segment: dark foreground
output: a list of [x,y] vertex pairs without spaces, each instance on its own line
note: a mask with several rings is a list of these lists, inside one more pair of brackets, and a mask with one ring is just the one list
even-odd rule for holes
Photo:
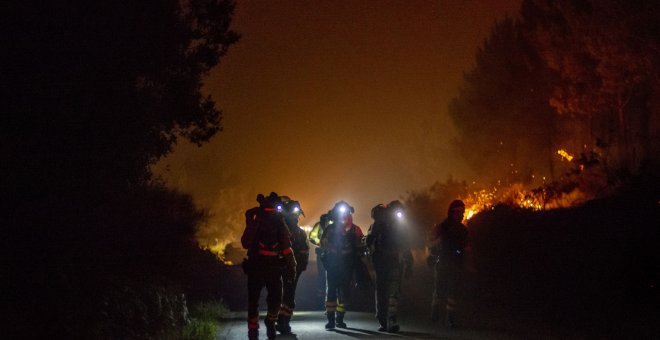
[[[609,315],[605,320],[595,314],[587,318],[578,310],[567,310],[563,313],[548,314],[547,301],[540,300],[514,301],[504,296],[494,297],[488,293],[480,291],[470,279],[463,288],[460,308],[457,312],[458,327],[449,330],[442,322],[431,322],[429,318],[431,277],[430,271],[418,265],[416,276],[404,283],[400,319],[401,331],[396,334],[377,332],[378,324],[374,316],[373,290],[353,290],[351,302],[346,318],[348,329],[325,330],[324,326],[327,321],[321,307],[322,301],[315,296],[314,285],[317,273],[312,268],[301,277],[299,298],[301,307],[295,313],[291,324],[295,335],[278,335],[278,339],[314,339],[369,338],[373,339],[394,338],[419,339],[625,339],[656,339],[658,328],[655,319],[658,313],[647,309],[620,311],[613,310],[601,311],[600,315]],[[241,300],[245,285],[236,286],[234,299],[229,299],[235,310],[230,319],[222,321],[217,339],[247,339],[246,313]],[[260,339],[267,339],[262,315],[260,319]],[[262,294],[261,310],[265,310],[265,290]],[[235,277],[240,281],[240,273]]]
[[[292,327],[295,334],[287,335],[278,335],[276,339],[351,339],[355,338],[360,339],[364,338],[377,339],[397,338],[408,339],[472,339],[476,340],[483,339],[560,339],[546,334],[508,334],[491,330],[477,330],[465,328],[449,329],[443,327],[439,324],[433,324],[426,318],[419,318],[414,315],[406,315],[402,317],[401,331],[397,333],[377,332],[378,325],[371,313],[363,312],[347,313],[346,319],[347,329],[324,330],[326,320],[322,311],[304,311],[296,314]],[[245,320],[246,313],[233,313],[233,318],[222,323],[217,339],[247,339],[247,330]],[[260,339],[267,339],[263,322],[260,326]]]
[[[316,270],[314,261],[301,276],[296,300],[298,311],[314,311],[295,314],[292,326],[300,339],[348,338],[384,338],[391,337],[457,339],[657,339],[660,332],[660,294],[658,287],[660,280],[660,203],[655,195],[650,199],[641,195],[625,195],[592,203],[576,208],[537,213],[503,207],[477,216],[469,224],[473,248],[470,270],[465,274],[458,298],[457,322],[460,328],[450,330],[429,321],[432,272],[425,264],[424,250],[415,251],[415,268],[413,277],[403,282],[400,309],[402,332],[396,335],[376,332],[378,325],[374,318],[373,289],[353,289],[347,307],[348,330],[326,331],[324,327],[323,302],[316,292]],[[244,314],[246,307],[246,280],[239,267],[231,267],[223,280],[224,300],[235,313],[233,320],[224,323],[221,339],[247,338]],[[265,328],[261,320],[262,338],[265,338]],[[264,310],[266,305],[263,301],[260,306]]]

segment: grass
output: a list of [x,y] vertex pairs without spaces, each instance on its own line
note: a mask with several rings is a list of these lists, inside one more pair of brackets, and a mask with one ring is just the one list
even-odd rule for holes
[[215,340],[220,328],[219,322],[221,319],[229,317],[229,308],[221,301],[212,301],[210,302],[203,302],[192,306],[191,311],[191,322],[183,328],[181,338],[184,340]]

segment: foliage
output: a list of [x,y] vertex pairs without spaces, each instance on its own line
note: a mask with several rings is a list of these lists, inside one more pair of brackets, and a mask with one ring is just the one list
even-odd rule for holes
[[217,301],[206,301],[193,305],[191,309],[191,313],[192,317],[199,319],[206,320],[216,320],[224,319],[229,317],[229,308],[224,304],[222,300]]
[[658,142],[652,139],[658,137],[658,111],[657,102],[653,98],[660,88],[659,78],[660,70],[660,36],[658,32],[657,14],[660,10],[660,6],[654,1],[638,1],[633,4],[619,0],[573,2],[560,0],[551,2],[535,1],[525,1],[522,14],[534,39],[534,43],[547,65],[558,73],[560,79],[552,84],[554,89],[549,101],[559,114],[580,117],[574,122],[581,122],[584,127],[582,136],[575,136],[588,145],[607,144],[612,152],[608,160],[615,169],[622,168],[636,173],[642,162],[656,157],[652,150],[658,151]]
[[495,24],[491,33],[477,53],[475,67],[466,73],[461,91],[449,106],[450,116],[461,133],[456,142],[457,150],[473,168],[482,180],[530,183],[534,175],[555,179],[565,172],[553,150],[566,149],[575,154],[596,154],[601,161],[609,181],[617,181],[621,174],[638,174],[643,166],[660,169],[660,104],[656,98],[660,88],[660,38],[657,17],[660,7],[656,1],[638,1],[633,4],[617,0],[598,1],[526,0],[522,5],[519,19],[506,19]]
[[547,102],[549,92],[548,81],[552,76],[542,64],[539,57],[531,46],[521,24],[517,21],[509,18],[495,24],[492,33],[477,52],[475,67],[465,75],[463,84],[458,97],[453,100],[449,107],[449,115],[461,133],[455,144],[458,152],[476,172],[481,181],[528,181],[534,172],[547,174],[550,170],[551,142],[556,127],[551,118],[552,111]]
[[[605,199],[593,200],[581,206],[541,212],[504,206],[498,206],[474,217],[468,224],[473,253],[472,260],[479,279],[476,291],[486,292],[492,303],[508,309],[528,311],[529,317],[540,316],[553,325],[561,325],[561,329],[593,327],[601,335],[589,337],[649,337],[630,335],[635,332],[653,333],[644,326],[637,330],[621,327],[623,319],[629,318],[636,321],[657,318],[660,296],[657,286],[660,279],[659,250],[660,235],[657,228],[660,217],[659,195],[657,189],[653,192],[641,187],[631,187]],[[608,331],[622,332],[613,336]]]
[[219,323],[209,320],[193,320],[183,328],[182,333],[181,340],[215,340],[219,329]]
[[[150,176],[148,165],[169,152],[179,135],[199,145],[208,140],[221,129],[221,114],[212,99],[201,94],[202,79],[219,61],[239,36],[228,28],[234,5],[231,0],[149,0],[119,4],[114,1],[69,1],[64,5],[54,2],[40,2],[37,6],[24,2],[9,6],[7,27],[17,31],[10,32],[10,45],[16,46],[9,55],[11,67],[3,80],[12,99],[8,106],[7,124],[3,124],[2,144],[7,152],[12,178],[21,181],[13,184],[26,184],[40,190],[70,188],[84,190],[86,186],[117,185],[142,181]],[[33,175],[29,183],[20,171],[26,171]],[[42,173],[47,166],[48,175]]]
[[212,340],[216,338],[219,327],[218,320],[229,317],[229,308],[221,301],[206,301],[195,304],[192,306],[191,311],[192,321],[182,329],[182,339],[200,340],[207,339]]
[[[2,310],[16,311],[2,321],[3,336],[14,338],[167,338],[169,332],[183,325],[186,298],[218,297],[218,282],[224,268],[213,255],[198,248],[193,235],[208,215],[194,206],[190,196],[165,188],[152,181],[149,165],[169,152],[180,136],[200,146],[221,130],[221,115],[212,98],[202,94],[202,80],[239,37],[229,27],[235,2],[228,0],[153,0],[130,2],[73,0],[65,3],[53,2],[10,1],[4,8],[8,49],[2,80],[7,99],[0,131],[0,150],[4,157],[0,187],[2,203],[2,257],[7,279],[1,288],[10,298]],[[36,321],[40,327],[29,327]]]
[[128,282],[114,284],[102,293],[98,310],[99,318],[96,324],[100,327],[96,331],[97,335],[115,338],[140,339],[176,339],[175,335],[179,332],[181,328],[189,322],[189,318],[186,299],[183,293],[174,288],[161,287],[157,283],[135,282]]

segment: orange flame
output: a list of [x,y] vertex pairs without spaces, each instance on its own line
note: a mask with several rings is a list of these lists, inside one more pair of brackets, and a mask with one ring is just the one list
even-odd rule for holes
[[[488,189],[482,189],[473,191],[461,198],[466,203],[466,212],[464,224],[480,212],[492,209],[499,204],[506,204],[512,206],[536,211],[563,208],[572,206],[579,202],[584,202],[588,195],[576,188],[569,192],[555,193],[552,195],[548,195],[545,177],[541,177],[543,186],[531,190],[521,183],[515,183],[505,187],[501,186],[502,181],[497,181],[498,185]],[[570,162],[575,157],[562,149],[556,151],[562,158]]]

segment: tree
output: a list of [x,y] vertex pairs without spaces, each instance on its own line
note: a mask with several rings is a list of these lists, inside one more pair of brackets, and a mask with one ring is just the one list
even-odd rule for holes
[[9,163],[8,171],[11,176],[3,186],[27,185],[40,192],[49,187],[60,193],[62,188],[82,190],[87,187],[113,186],[144,181],[150,177],[148,165],[169,152],[179,136],[198,144],[207,141],[221,129],[221,113],[211,98],[202,94],[202,80],[239,37],[228,28],[235,3],[230,0],[148,0],[126,3],[111,1],[41,2],[34,4],[19,2],[10,5],[6,23],[11,28],[9,44],[10,63],[6,64],[6,77],[3,81],[10,96],[6,120],[2,130],[2,146]]
[[[125,337],[129,333],[109,335],[107,327],[130,327],[131,322],[150,323],[141,332],[162,321],[141,313],[152,307],[161,316],[168,313],[161,300],[175,301],[183,312],[181,293],[199,273],[176,269],[201,267],[199,259],[208,259],[192,238],[204,216],[189,196],[159,187],[152,181],[149,165],[170,151],[180,136],[200,146],[220,131],[222,114],[216,107],[212,98],[202,93],[203,79],[239,37],[229,27],[234,7],[232,0],[151,0],[127,2],[74,0],[65,2],[16,1],[3,5],[3,22],[9,31],[4,41],[7,58],[1,67],[4,98],[3,122],[0,126],[0,147],[3,174],[0,184],[2,203],[2,263],[7,279],[1,288],[12,300],[4,307],[13,314],[3,320],[2,329],[6,336],[18,338]],[[114,292],[129,291],[147,294],[124,302],[131,307],[117,314],[128,323],[112,325],[102,320],[109,306],[101,300]],[[218,262],[205,261],[203,272],[217,272]],[[37,319],[40,327],[32,327]]]
[[590,151],[600,147],[613,147],[615,167],[634,172],[643,159],[653,158],[653,150],[658,150],[658,143],[653,141],[658,135],[658,120],[657,105],[651,101],[658,89],[658,61],[660,56],[657,15],[660,10],[657,2],[647,1],[628,2],[615,0],[599,1],[524,1],[522,15],[533,38],[534,44],[548,66],[559,74],[559,81],[555,83],[550,102],[559,114],[570,116],[574,122],[584,121],[587,125],[585,134],[571,136],[579,140],[578,145],[587,145]]
[[547,102],[549,88],[548,84],[552,76],[544,66],[527,39],[520,23],[508,17],[494,26],[491,34],[476,54],[476,63],[473,69],[464,76],[464,81],[458,97],[453,99],[449,107],[449,113],[461,136],[456,142],[457,149],[477,173],[482,180],[523,181],[529,180],[532,174],[541,172],[547,174],[550,170],[551,143],[555,130],[552,111]]

